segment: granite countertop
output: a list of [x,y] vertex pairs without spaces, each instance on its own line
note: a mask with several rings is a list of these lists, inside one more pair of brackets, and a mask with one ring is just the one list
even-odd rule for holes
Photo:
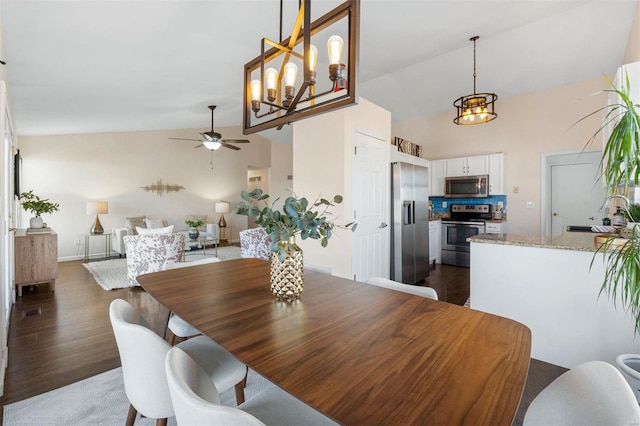
[[561,236],[557,237],[550,237],[512,234],[482,234],[466,239],[470,242],[520,246],[583,251],[595,252],[597,247],[594,241],[594,236],[599,234],[593,233],[574,232],[576,233],[565,233]]

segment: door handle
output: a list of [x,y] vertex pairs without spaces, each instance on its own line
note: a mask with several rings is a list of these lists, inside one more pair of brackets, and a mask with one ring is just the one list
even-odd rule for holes
[[386,228],[389,225],[385,222],[381,222],[381,224],[379,226],[380,229]]
[[591,221],[595,220],[595,217],[591,216],[593,217],[589,217],[588,219],[593,220]]

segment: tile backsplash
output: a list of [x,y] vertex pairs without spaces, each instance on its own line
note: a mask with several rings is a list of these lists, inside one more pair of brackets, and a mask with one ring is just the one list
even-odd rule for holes
[[[505,215],[507,211],[507,195],[496,195],[494,196],[490,196],[486,198],[447,198],[440,196],[433,196],[428,198],[432,202],[433,208],[433,213],[449,213],[451,204],[492,204],[492,212],[499,202],[502,202]],[[447,207],[443,207],[443,202],[446,202]]]

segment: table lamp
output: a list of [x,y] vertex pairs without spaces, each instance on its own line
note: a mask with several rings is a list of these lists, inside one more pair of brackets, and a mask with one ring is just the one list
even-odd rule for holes
[[100,222],[99,218],[99,214],[108,214],[108,202],[104,201],[90,201],[86,203],[86,214],[95,214],[96,216],[95,220],[90,231],[91,234],[103,234],[104,230]]
[[229,203],[225,202],[219,202],[215,203],[215,209],[216,213],[220,213],[221,215],[218,225],[222,228],[228,226],[224,217],[224,213],[228,213],[229,211]]

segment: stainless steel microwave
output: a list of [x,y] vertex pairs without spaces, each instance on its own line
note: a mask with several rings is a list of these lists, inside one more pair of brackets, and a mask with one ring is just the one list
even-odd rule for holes
[[489,175],[478,175],[477,176],[445,177],[445,198],[485,198],[489,196]]

